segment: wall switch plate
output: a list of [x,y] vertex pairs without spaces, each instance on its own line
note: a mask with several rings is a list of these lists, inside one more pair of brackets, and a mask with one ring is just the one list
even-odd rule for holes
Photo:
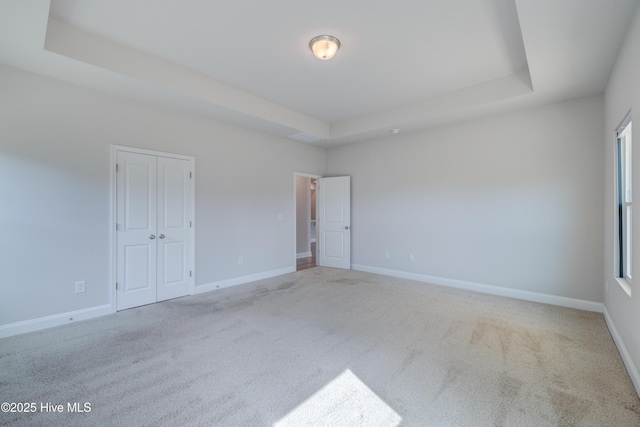
[[390,259],[390,253],[389,251],[385,251],[384,255],[385,259]]
[[277,216],[278,221],[283,221],[284,217],[285,216],[281,213],[280,212]]
[[409,254],[408,256],[408,260],[411,262],[415,261],[414,260],[414,256],[413,254]]
[[243,257],[239,257],[238,260],[238,265],[241,266],[242,266],[244,262]]
[[86,284],[85,281],[77,281],[79,282],[75,282],[75,292],[77,293],[81,293],[85,292],[85,288]]

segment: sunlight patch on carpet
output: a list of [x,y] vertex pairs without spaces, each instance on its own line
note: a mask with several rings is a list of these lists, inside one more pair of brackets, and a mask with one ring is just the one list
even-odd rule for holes
[[292,411],[279,421],[274,423],[274,427],[305,426],[363,426],[398,427],[403,419],[388,405],[359,379],[351,370],[347,369],[337,377]]

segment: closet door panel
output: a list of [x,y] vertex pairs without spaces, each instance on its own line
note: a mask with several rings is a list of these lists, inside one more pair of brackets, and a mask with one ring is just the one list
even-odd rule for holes
[[186,160],[162,157],[158,157],[158,232],[160,238],[158,242],[158,301],[169,299],[189,294],[191,273],[190,269],[191,225],[191,214],[192,198],[190,181],[191,177],[191,162]]
[[157,215],[157,186],[156,156],[126,152],[118,152],[117,157],[118,170],[116,180],[116,223],[117,291],[117,310],[148,304],[156,301],[157,251],[156,221]]

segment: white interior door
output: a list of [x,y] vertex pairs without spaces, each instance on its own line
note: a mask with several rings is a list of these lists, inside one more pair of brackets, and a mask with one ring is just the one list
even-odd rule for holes
[[190,286],[190,228],[191,208],[190,161],[180,159],[158,157],[158,243],[157,300],[161,301],[189,294]]
[[350,246],[351,237],[350,222],[350,176],[322,178],[317,180],[318,212],[317,222],[318,230],[318,266],[346,269],[351,269]]
[[117,298],[117,310],[148,304],[156,301],[157,247],[157,203],[157,184],[156,157],[147,155],[125,152],[117,152],[118,167],[116,197],[116,228]]
[[121,310],[190,294],[192,283],[192,229],[193,205],[192,160],[164,157],[151,154],[117,151],[116,198],[116,309]]

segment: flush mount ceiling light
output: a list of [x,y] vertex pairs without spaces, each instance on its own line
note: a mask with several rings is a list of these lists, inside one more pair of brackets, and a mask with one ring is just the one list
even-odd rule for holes
[[336,38],[332,36],[326,35],[320,35],[310,40],[309,46],[312,51],[317,58],[321,60],[329,60],[334,57],[341,45],[340,41]]

